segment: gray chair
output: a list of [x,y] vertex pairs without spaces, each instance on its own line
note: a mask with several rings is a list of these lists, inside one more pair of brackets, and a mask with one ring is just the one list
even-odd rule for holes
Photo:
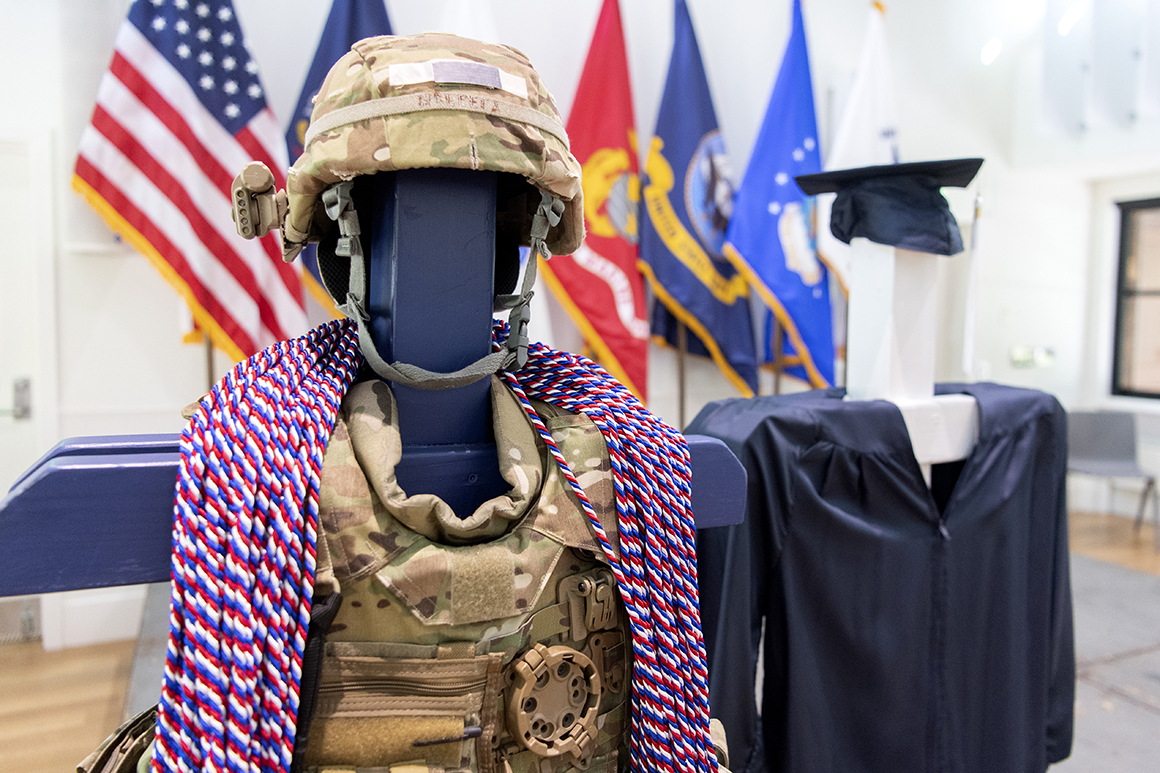
[[1156,486],[1156,476],[1141,469],[1137,460],[1135,415],[1128,413],[1100,411],[1096,412],[1069,412],[1068,419],[1069,472],[1105,477],[1143,479],[1145,484],[1134,525],[1137,533],[1142,525],[1148,498],[1152,496],[1154,523],[1153,533],[1156,549],[1160,551],[1160,499]]

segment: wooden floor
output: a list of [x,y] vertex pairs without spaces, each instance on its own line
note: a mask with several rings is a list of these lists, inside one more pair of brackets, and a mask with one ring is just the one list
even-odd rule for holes
[[134,641],[126,641],[51,652],[44,652],[39,641],[0,646],[0,771],[27,773],[62,773],[75,770],[75,766],[100,744],[103,739],[119,725],[134,652]]
[[1156,551],[1154,546],[1152,524],[1145,522],[1138,533],[1134,531],[1132,519],[1114,515],[1079,512],[1072,512],[1069,518],[1070,548],[1072,552],[1160,576],[1160,552]]
[[[59,773],[70,771],[120,724],[135,644],[129,641],[47,653],[36,643],[0,646],[0,772]],[[1070,519],[1071,551],[1160,576],[1160,554],[1153,549],[1151,526],[1146,524],[1138,535],[1132,529],[1132,520],[1117,516],[1074,512]]]

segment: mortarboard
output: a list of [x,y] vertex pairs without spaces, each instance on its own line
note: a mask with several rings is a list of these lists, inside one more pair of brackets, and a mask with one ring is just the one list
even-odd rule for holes
[[943,187],[964,187],[970,183],[983,163],[983,158],[950,160],[884,165],[826,172],[795,177],[806,196],[835,191],[837,196],[831,208],[830,225],[833,236],[848,244],[854,237],[864,237],[876,243],[932,254],[953,255],[963,250],[960,231],[946,200],[938,190]]

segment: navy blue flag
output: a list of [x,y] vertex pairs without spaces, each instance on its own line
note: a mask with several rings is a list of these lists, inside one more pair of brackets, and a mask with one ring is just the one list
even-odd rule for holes
[[[733,215],[728,228],[724,254],[746,278],[770,310],[767,325],[766,361],[772,361],[775,342],[786,352],[786,372],[810,382],[813,387],[829,387],[834,382],[834,353],[828,271],[817,255],[814,199],[803,194],[793,177],[821,171],[812,87],[800,1],[794,0],[791,35],[755,147],[734,203]],[[775,315],[781,327],[775,334],[772,319]]]
[[643,180],[642,191],[648,217],[642,219],[640,241],[641,265],[659,302],[654,311],[653,332],[674,341],[671,315],[686,325],[724,373],[745,397],[753,395],[757,385],[756,352],[746,279],[720,254],[735,194],[691,18],[684,0],[676,0],[673,53]]
[[[334,0],[317,49],[303,86],[296,108],[286,135],[286,140],[291,164],[302,154],[305,135],[313,108],[313,99],[320,89],[329,70],[359,40],[373,36],[393,34],[384,0]],[[339,318],[340,314],[334,310],[334,303],[322,286],[317,261],[315,245],[310,245],[300,255],[307,272],[303,279],[306,287],[321,305]]]

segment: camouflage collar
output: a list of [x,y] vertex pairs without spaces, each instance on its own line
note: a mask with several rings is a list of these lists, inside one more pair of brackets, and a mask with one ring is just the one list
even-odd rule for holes
[[341,414],[346,424],[355,457],[382,506],[403,525],[431,540],[445,544],[465,544],[494,539],[506,533],[526,512],[539,495],[548,458],[545,448],[513,394],[498,378],[492,375],[492,410],[501,476],[513,487],[508,493],[485,502],[470,516],[461,519],[441,498],[431,494],[406,495],[395,477],[395,468],[403,454],[395,403],[388,384],[377,379],[356,384],[351,387],[342,403]]

